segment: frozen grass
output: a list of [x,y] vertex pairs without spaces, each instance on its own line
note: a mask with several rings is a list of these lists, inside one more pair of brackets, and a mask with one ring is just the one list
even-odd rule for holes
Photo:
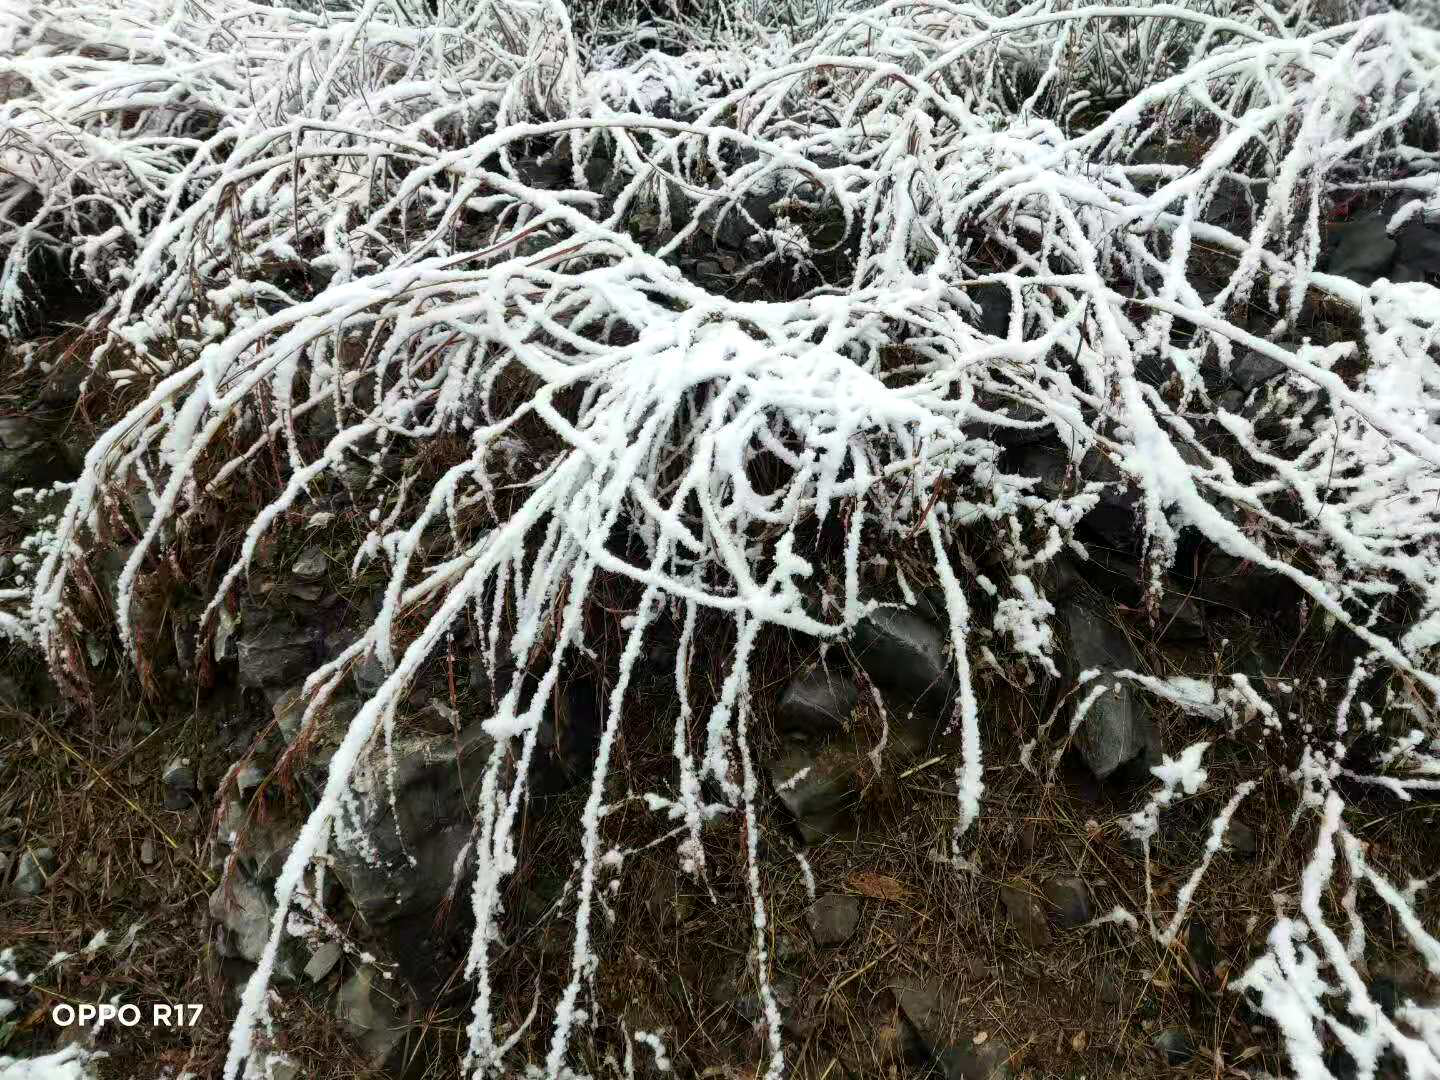
[[[743,815],[752,847],[758,782],[749,743],[751,653],[766,626],[835,637],[865,612],[859,561],[901,538],[920,537],[945,595],[959,678],[956,858],[983,806],[980,720],[971,683],[973,575],[954,550],[957,529],[993,528],[1018,601],[1037,607],[1036,570],[1065,548],[1096,489],[1051,498],[998,467],[1003,429],[1053,430],[1078,462],[1095,451],[1138,491],[1147,566],[1157,581],[1189,529],[1222,551],[1289,579],[1357,647],[1326,722],[1304,728],[1240,678],[1185,697],[1220,729],[1289,742],[1316,846],[1299,912],[1272,928],[1269,953],[1245,977],[1285,1036],[1296,1076],[1322,1077],[1316,1030],[1326,1026],[1367,1074],[1388,1049],[1418,1077],[1440,1073],[1440,1023],[1418,1012],[1404,1028],[1379,1011],[1356,972],[1366,928],[1325,892],[1338,873],[1394,910],[1413,948],[1440,974],[1440,946],[1412,914],[1419,883],[1387,883],[1347,827],[1340,776],[1408,798],[1440,786],[1434,741],[1440,611],[1437,313],[1432,286],[1381,281],[1369,288],[1315,269],[1334,201],[1391,196],[1399,220],[1439,213],[1440,36],[1403,16],[1244,4],[1144,5],[885,3],[798,21],[771,10],[666,29],[673,51],[644,53],[624,27],[574,31],[561,4],[485,3],[428,26],[377,0],[346,16],[222,1],[205,5],[101,2],[0,7],[0,218],[6,236],[0,307],[18,333],[38,256],[56,257],[103,292],[93,371],[139,395],[95,445],[2,629],[37,644],[72,689],[86,683],[72,610],[75,572],[122,488],[145,488],[156,510],[119,580],[116,617],[133,651],[136,580],[262,452],[282,462],[284,491],[259,514],[209,610],[202,638],[270,527],[345,469],[459,434],[468,450],[429,487],[365,485],[373,529],[352,558],[388,568],[384,606],[363,639],[310,676],[308,722],[367,651],[391,673],[350,727],[277,887],[283,914],[310,860],[331,843],[354,764],[376,737],[389,738],[408,684],[460,618],[487,629],[490,668],[535,670],[534,688],[512,685],[485,726],[496,739],[478,811],[469,1072],[513,1068],[491,1012],[491,962],[502,883],[515,869],[515,827],[544,702],[583,638],[584,610],[600,577],[628,579],[637,591],[584,809],[571,980],[550,1010],[546,1075],[560,1074],[596,968],[589,937],[612,755],[645,631],[665,612],[683,626],[682,671],[700,608],[734,619],[736,650],[708,716],[682,704],[672,785],[651,803],[677,824],[681,859],[702,874],[700,833],[715,815]],[[1289,371],[1268,412],[1237,414],[1211,400],[1201,372],[1247,349]],[[744,240],[727,289],[705,287],[676,269],[687,245],[730,227]],[[226,1077],[237,1075],[261,1031],[282,913],[233,1033]],[[827,521],[845,535],[841,594],[815,602],[807,550]],[[1009,335],[982,333],[972,297],[986,284],[1010,295]],[[1295,330],[1318,306],[1352,328],[1330,342],[1302,342]],[[755,953],[766,950],[764,889],[751,851]],[[770,1003],[770,1075],[785,1067],[779,1022]],[[1157,144],[1186,145],[1184,164],[1145,163]],[[1358,760],[1361,737],[1385,747]]]

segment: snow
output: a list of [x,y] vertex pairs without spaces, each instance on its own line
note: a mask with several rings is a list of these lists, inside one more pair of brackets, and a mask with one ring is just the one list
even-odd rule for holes
[[[467,1074],[505,1074],[519,1033],[496,1034],[490,967],[543,709],[569,660],[586,652],[586,604],[618,578],[634,590],[583,813],[568,980],[549,1012],[545,1075],[565,1074],[574,1033],[593,1009],[592,917],[610,848],[599,836],[634,669],[663,611],[679,623],[673,788],[652,794],[685,870],[705,881],[705,823],[724,814],[744,822],[769,1076],[785,1067],[778,1011],[766,977],[766,891],[758,867],[751,665],[773,629],[839,641],[877,598],[864,594],[873,537],[925,551],[957,671],[954,866],[984,809],[986,767],[976,675],[1008,658],[1057,674],[1046,563],[1078,546],[1074,525],[1101,498],[1098,482],[1058,497],[1005,470],[1001,431],[1058,435],[1076,462],[1103,455],[1133,490],[1152,582],[1178,557],[1184,530],[1289,582],[1362,653],[1325,736],[1299,731],[1284,689],[1245,679],[1127,679],[1215,731],[1156,768],[1157,788],[1130,824],[1148,851],[1179,798],[1216,798],[1207,844],[1166,921],[1147,892],[1146,930],[1173,940],[1247,786],[1227,778],[1212,791],[1203,756],[1219,737],[1292,741],[1301,825],[1317,837],[1299,914],[1277,922],[1245,981],[1282,1034],[1296,1076],[1324,1077],[1316,1032],[1323,1024],[1367,1063],[1389,1047],[1421,1075],[1433,1066],[1440,1023],[1349,1022],[1366,1000],[1353,972],[1364,937],[1352,898],[1342,943],[1316,898],[1341,870],[1387,908],[1432,970],[1440,958],[1409,894],[1372,867],[1350,830],[1338,777],[1411,798],[1440,784],[1434,722],[1440,633],[1440,311],[1431,285],[1355,282],[1317,269],[1326,191],[1404,190],[1409,201],[1391,224],[1434,209],[1440,189],[1410,133],[1440,106],[1440,34],[1395,11],[1328,25],[1311,4],[852,3],[798,23],[758,0],[711,27],[674,25],[663,49],[625,27],[582,27],[558,1],[499,0],[419,25],[386,0],[321,15],[244,1],[62,0],[48,5],[0,4],[5,94],[0,103],[0,315],[13,338],[34,295],[30,257],[44,250],[103,290],[91,375],[125,383],[131,409],[102,433],[0,592],[0,634],[39,646],[63,682],[84,679],[73,601],[115,493],[131,484],[154,504],[109,600],[132,658],[140,576],[256,461],[277,462],[280,489],[251,522],[204,615],[218,656],[237,630],[226,605],[278,524],[332,525],[311,495],[343,479],[369,534],[330,566],[387,578],[375,620],[307,680],[303,724],[313,720],[356,658],[376,656],[387,677],[351,722],[276,886],[277,916],[232,1032],[227,1080],[259,1049],[276,955],[311,861],[356,838],[346,823],[357,768],[376,742],[390,746],[399,703],[460,618],[483,628],[489,672],[533,665],[535,687],[508,687],[484,727],[496,739],[476,804]],[[728,276],[772,275],[790,288],[769,301],[680,272],[683,253],[728,226],[750,234]],[[1244,349],[1284,366],[1274,388],[1237,414],[1213,402],[1202,371]],[[1235,316],[1259,299],[1293,324],[1307,295],[1356,312],[1354,339],[1319,345]],[[1387,681],[1412,724],[1362,768],[1346,754],[1375,719],[1361,680]],[[436,479],[384,481],[376,467],[447,436],[464,450]],[[696,699],[692,665],[715,618],[731,621],[735,642],[716,693]],[[1186,166],[1137,162],[1147,147],[1210,125],[1217,137]],[[1024,746],[1026,767],[1063,710],[1072,735],[1105,687],[1081,683]],[[1003,288],[1011,313],[1003,335],[976,326],[979,287]],[[844,540],[839,567],[814,565],[804,538],[832,522]],[[1201,295],[1189,264],[1199,249],[1229,260],[1217,293]],[[1254,222],[1239,227],[1218,210],[1237,190],[1258,197]],[[964,562],[958,532],[993,537],[985,572]],[[287,293],[258,268],[279,263],[308,283]],[[306,450],[299,423],[328,417],[324,448]],[[525,439],[538,426],[551,441],[538,462]],[[660,1034],[634,1034],[664,1069]],[[512,401],[500,390],[517,373],[531,390]],[[761,454],[780,480],[755,484]]]
[[0,1080],[94,1080],[97,1074],[90,1063],[104,1055],[87,1052],[78,1046],[72,1045],[57,1051],[34,1058],[20,1059],[0,1055]]

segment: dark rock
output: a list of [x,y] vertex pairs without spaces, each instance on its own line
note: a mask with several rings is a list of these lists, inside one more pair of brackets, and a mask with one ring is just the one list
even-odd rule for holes
[[1380,212],[1375,210],[1333,230],[1336,241],[1327,263],[1327,271],[1332,274],[1347,277],[1363,285],[1370,285],[1388,270],[1396,252],[1397,244],[1387,233],[1385,216]]
[[0,417],[0,451],[22,451],[33,447],[44,441],[44,433],[40,425],[27,418],[26,417]]
[[945,1080],[1005,1080],[1013,1075],[1007,1063],[1011,1052],[1006,1044],[998,1040],[990,1039],[981,1044],[947,1049],[938,1055],[936,1062]]
[[846,824],[863,784],[870,761],[849,739],[841,739],[819,749],[792,740],[783,745],[780,754],[768,764],[767,770],[779,798],[794,817],[803,840],[809,845],[835,835]]
[[11,888],[13,893],[20,896],[37,896],[47,888],[51,878],[58,866],[58,860],[53,849],[46,847],[26,848],[19,856],[14,879]]
[[1240,820],[1232,818],[1228,825],[1222,838],[1224,847],[1231,854],[1244,857],[1253,856],[1258,850],[1257,838],[1254,829]]
[[[777,220],[772,207],[774,196],[757,193],[752,193],[740,199],[738,203],[718,207],[707,215],[702,227],[718,245],[732,249],[739,249],[762,231],[772,228]],[[688,202],[688,196],[681,203]]]
[[1395,235],[1397,250],[1392,280],[1397,282],[1410,281],[1422,282],[1440,277],[1440,228],[1428,227],[1421,222],[1412,220],[1400,228]]
[[806,914],[807,922],[817,943],[823,946],[832,946],[842,944],[851,938],[858,926],[861,904],[856,896],[832,893],[820,896],[810,906]]
[[1081,519],[1080,527],[1107,547],[1120,551],[1133,550],[1137,539],[1135,520],[1137,498],[1119,468],[1100,451],[1092,450],[1076,465],[1065,450],[1049,446],[1029,446],[1015,452],[1011,467],[1018,475],[1035,478],[1032,492],[1050,500],[1072,496],[1091,483],[1101,483],[1105,485],[1094,508]]
[[1154,1038],[1153,1045],[1167,1063],[1173,1066],[1182,1065],[1194,1056],[1194,1047],[1189,1035],[1181,1028],[1165,1028]]
[[1066,876],[1049,878],[1043,885],[1042,892],[1051,909],[1050,913],[1054,922],[1063,928],[1075,928],[1088,922],[1094,917],[1089,890],[1085,882],[1080,877]]
[[41,487],[72,476],[73,472],[40,425],[25,417],[0,417],[0,483],[15,487]]
[[170,762],[162,775],[162,782],[164,790],[163,807],[167,810],[176,811],[183,810],[192,804],[198,791],[198,786],[195,772],[187,759],[175,759]]
[[557,795],[572,789],[591,775],[601,730],[604,704],[599,686],[588,678],[574,677],[567,680],[559,693],[552,695],[538,733],[538,744],[528,781],[531,792],[540,797]]
[[1095,991],[1097,999],[1104,1004],[1113,1005],[1122,1004],[1128,996],[1127,989],[1122,977],[1112,972],[1106,972],[1099,976],[1095,985]]
[[356,661],[351,670],[352,679],[359,694],[365,699],[372,697],[383,684],[389,674],[380,661],[373,653],[367,652]]
[[436,926],[435,910],[456,883],[457,859],[470,837],[470,807],[477,790],[492,743],[477,724],[458,733],[400,740],[393,745],[393,766],[382,746],[358,768],[347,829],[364,836],[364,852],[341,847],[333,853],[336,871],[351,903],[398,960],[403,972],[418,984],[437,976],[433,959],[437,936],[445,932]]
[[310,672],[315,663],[314,634],[291,619],[279,616],[269,617],[260,609],[251,609],[246,612],[243,631],[236,638],[239,680],[242,687],[272,690],[295,683]]
[[1050,942],[1050,931],[1044,908],[1040,900],[1025,888],[1006,885],[1001,887],[1000,896],[1009,921],[1024,942],[1032,948],[1042,948]]
[[[1090,606],[1095,607],[1112,600],[1139,613],[1147,611],[1146,580],[1143,569],[1138,562],[1124,555],[1099,549],[1085,562],[1063,552],[1048,564],[1042,582],[1047,594],[1053,601],[1071,595],[1088,595]],[[1207,625],[1203,605],[1189,595],[1184,586],[1166,579],[1167,588],[1161,595],[1153,615],[1145,618],[1145,633],[1160,640],[1177,641],[1201,640],[1207,637]]]
[[[1079,690],[1083,699],[1093,693],[1096,685],[1106,688],[1091,705],[1077,733],[1076,743],[1091,772],[1102,781],[1130,762],[1148,765],[1159,759],[1159,738],[1152,722],[1148,704],[1127,682],[1102,674]],[[1068,637],[1068,654],[1076,674],[1093,668],[1106,672],[1140,669],[1140,660],[1125,635],[1087,606],[1072,602],[1062,607],[1062,617]]]
[[937,980],[929,980],[916,976],[904,976],[892,986],[898,1008],[908,1030],[904,1039],[906,1057],[912,1060],[925,1060],[946,1044],[950,1034],[950,1023],[954,1011],[953,1002],[949,1001],[943,985]]
[[975,406],[991,415],[1009,419],[999,422],[981,421],[976,424],[979,433],[1003,447],[1017,448],[1042,442],[1053,434],[1053,424],[1042,411],[1027,403],[1015,401],[988,391],[976,389]]
[[777,729],[784,733],[796,733],[809,736],[826,737],[848,728],[852,711],[859,700],[858,691],[852,679],[832,668],[816,666],[791,681],[782,694],[777,713]]
[[24,822],[18,817],[10,816],[0,822],[0,850],[13,850],[19,847],[24,828]]
[[[770,980],[770,991],[781,1017],[781,1023],[785,1032],[793,1038],[804,1039],[817,1028],[821,1017],[820,1003],[814,999],[801,1000],[794,980],[782,974]],[[743,974],[734,981],[734,995],[731,1002],[737,1013],[748,1023],[762,1027],[767,1021],[764,1001],[758,989],[752,986],[750,977]]]
[[366,966],[356,971],[340,988],[335,1002],[335,1015],[357,1041],[373,1065],[380,1066],[404,1038],[411,1009],[393,980],[387,981],[374,967]]
[[996,337],[1005,338],[1008,333],[1012,307],[1010,292],[1007,287],[997,284],[985,284],[967,290],[970,297],[980,309],[980,313],[977,325],[982,332]]
[[1232,384],[1246,394],[1283,374],[1287,369],[1285,365],[1279,361],[1245,348],[1232,358],[1229,375]]
[[1186,928],[1186,948],[1197,976],[1204,980],[1213,975],[1220,963],[1220,954],[1206,923],[1201,918],[1192,918]]
[[[915,611],[893,607],[881,607],[862,619],[855,627],[851,644],[858,661],[872,681],[883,690],[891,692],[903,709],[906,704],[923,717],[941,717],[954,691],[943,634]],[[929,739],[931,725],[918,724],[913,730],[923,739]]]

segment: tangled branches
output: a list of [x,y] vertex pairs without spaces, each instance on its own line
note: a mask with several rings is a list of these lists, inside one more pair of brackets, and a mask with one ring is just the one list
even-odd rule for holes
[[[988,522],[1012,575],[1082,548],[1074,528],[1106,487],[1095,479],[1061,496],[1008,469],[1007,439],[1056,437],[1077,466],[1101,456],[1136,493],[1151,585],[1172,566],[1187,536],[1288,579],[1360,645],[1330,743],[1311,747],[1296,777],[1321,824],[1303,920],[1276,924],[1267,958],[1249,975],[1306,1077],[1320,1020],[1363,1062],[1395,1050],[1419,1077],[1440,1069],[1440,1041],[1364,1018],[1364,992],[1317,899],[1339,844],[1351,869],[1404,917],[1410,902],[1370,868],[1344,821],[1340,774],[1408,796],[1436,786],[1434,647],[1440,643],[1440,375],[1434,286],[1321,273],[1323,226],[1340,200],[1384,202],[1392,229],[1439,214],[1440,37],[1395,14],[1329,22],[1305,5],[1080,5],[1044,0],[1007,13],[943,0],[844,9],[799,39],[754,20],[665,54],[604,33],[581,48],[561,4],[490,3],[425,28],[376,0],[346,19],[247,4],[16,5],[0,12],[10,58],[3,62],[0,308],[18,333],[39,256],[55,257],[102,292],[93,375],[140,387],[140,402],[92,448],[31,590],[24,625],[57,670],[82,678],[66,592],[116,485],[142,484],[156,509],[120,576],[116,612],[130,645],[135,579],[262,450],[284,453],[284,487],[256,517],[205,616],[212,621],[274,523],[347,467],[460,434],[468,450],[425,490],[367,488],[374,528],[354,557],[389,564],[383,606],[364,636],[309,677],[305,722],[314,722],[351,663],[373,654],[389,674],[344,734],[325,789],[279,879],[280,914],[235,1031],[227,1076],[250,1054],[287,911],[311,859],[324,849],[360,754],[394,719],[414,674],[467,611],[487,632],[488,666],[539,670],[500,695],[477,819],[469,1070],[500,1071],[513,1043],[494,1034],[489,967],[503,880],[515,867],[515,824],[546,698],[581,640],[584,607],[600,575],[630,581],[639,597],[611,689],[585,813],[571,977],[555,1015],[545,1073],[559,1075],[595,961],[588,938],[610,759],[647,627],[667,612],[683,626],[682,671],[702,609],[733,618],[737,641],[726,681],[702,722],[681,693],[672,812],[699,873],[703,825],[718,812],[755,816],[757,780],[747,741],[751,650],[766,625],[835,638],[867,611],[858,564],[873,545],[923,536],[945,596],[959,688],[958,844],[982,807],[980,723],[972,682],[972,573],[955,569],[955,536]],[[1416,721],[1365,775],[1347,765],[1354,713],[1374,694],[1406,696]],[[1210,378],[1245,354],[1276,364],[1280,380],[1240,405],[1218,400]],[[827,521],[843,530],[842,596],[817,605],[807,549]],[[734,237],[722,288],[698,279],[686,253]],[[1353,330],[1320,342],[1303,335],[1317,305],[1346,313]],[[1237,725],[1274,717],[1250,690],[1216,697]],[[1338,972],[1353,1023],[1326,1010],[1320,964]],[[1405,930],[1437,973],[1440,947],[1411,916]],[[756,951],[764,955],[765,906],[751,851]],[[778,1018],[766,990],[774,1076],[784,1065]],[[982,329],[978,299],[999,297],[1003,328]],[[397,650],[397,621],[418,612],[422,626]],[[782,479],[757,482],[762,457]]]

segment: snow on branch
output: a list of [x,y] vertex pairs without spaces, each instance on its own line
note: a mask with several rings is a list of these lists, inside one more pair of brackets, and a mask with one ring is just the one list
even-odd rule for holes
[[[640,594],[613,686],[586,808],[571,979],[555,1012],[546,1075],[560,1075],[596,961],[588,942],[610,757],[645,630],[665,607],[682,613],[676,792],[661,801],[683,825],[686,866],[703,873],[704,787],[750,822],[750,884],[761,953],[766,916],[755,852],[756,777],[748,743],[749,661],[765,626],[835,638],[863,615],[858,548],[924,534],[944,589],[959,678],[961,832],[982,809],[979,721],[970,675],[969,578],[950,564],[954,534],[988,523],[1021,593],[996,624],[1047,665],[1049,607],[1032,571],[1066,546],[1095,491],[1058,495],[1000,467],[1007,433],[1057,434],[1076,464],[1099,454],[1136,493],[1152,581],[1174,561],[1183,533],[1289,580],[1360,648],[1367,677],[1408,688],[1419,733],[1362,778],[1410,792],[1432,788],[1440,615],[1440,306],[1430,284],[1356,281],[1318,270],[1321,219],[1337,196],[1391,198],[1394,224],[1439,212],[1440,36],[1395,13],[1327,21],[1314,5],[1033,3],[1021,8],[934,0],[843,6],[802,36],[764,11],[675,34],[682,49],[652,52],[603,27],[580,39],[558,1],[495,0],[423,26],[397,2],[320,15],[236,0],[67,0],[1,6],[0,315],[20,338],[48,259],[100,293],[90,377],[131,387],[134,404],[91,448],[23,600],[0,617],[0,631],[36,641],[72,686],[84,682],[73,604],[78,564],[101,541],[108,494],[143,476],[154,505],[113,597],[122,638],[134,650],[136,579],[262,451],[284,463],[280,487],[254,520],[206,615],[207,632],[271,528],[357,461],[373,465],[451,435],[466,448],[427,488],[364,489],[373,529],[353,555],[388,567],[384,604],[361,640],[310,676],[307,724],[354,659],[374,654],[389,674],[345,733],[318,805],[285,862],[271,942],[245,994],[225,1075],[235,1077],[265,1024],[267,983],[305,867],[329,843],[361,752],[392,724],[413,676],[467,611],[491,633],[491,666],[539,667],[536,685],[500,697],[478,806],[469,1069],[500,1074],[513,1044],[495,1033],[489,971],[503,880],[515,869],[515,826],[545,701],[581,641],[584,607],[601,578],[628,580]],[[1280,923],[1249,980],[1286,1036],[1298,1076],[1321,1076],[1313,1027],[1327,1022],[1360,1062],[1389,1047],[1427,1076],[1438,1046],[1381,1022],[1350,1028],[1327,1012],[1327,965],[1354,1008],[1360,992],[1319,908],[1337,846],[1440,972],[1440,957],[1408,904],[1353,847],[1335,785],[1348,747],[1348,698],[1335,737],[1300,773],[1320,833],[1300,921]],[[702,719],[681,671],[699,612],[733,619],[737,641],[728,677]],[[813,606],[805,537],[834,517],[849,538],[839,607]],[[1279,379],[1241,407],[1214,399],[1205,374],[1244,355],[1276,365]],[[1350,313],[1346,340],[1302,341],[1293,330],[1314,303]],[[683,252],[733,238],[722,287],[683,270]],[[1005,328],[982,329],[979,300],[1002,296]],[[784,1054],[772,997],[762,985],[776,1074]],[[1216,715],[1258,715],[1240,687]],[[781,471],[779,483],[757,484],[752,465],[762,455]],[[1199,135],[1183,164],[1153,151]],[[525,446],[537,428],[549,433],[543,458]],[[419,613],[419,630],[397,635],[400,615]],[[638,1031],[659,1063],[665,1044]]]

